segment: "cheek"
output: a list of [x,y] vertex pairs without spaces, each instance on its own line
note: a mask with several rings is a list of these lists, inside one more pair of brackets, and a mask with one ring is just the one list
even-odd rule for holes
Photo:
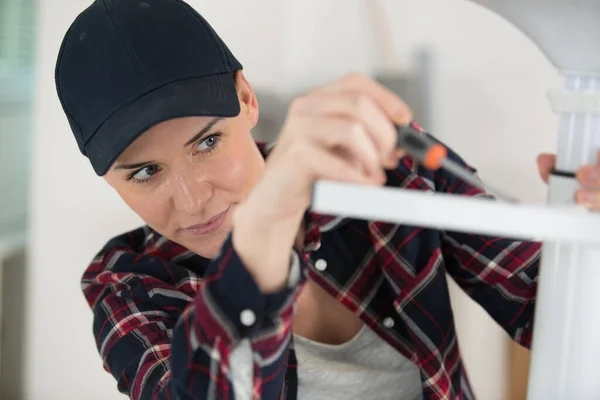
[[133,189],[121,190],[117,189],[117,191],[126,204],[148,225],[155,230],[164,232],[168,228],[171,211],[170,203],[166,185],[160,185],[151,189],[142,187]]
[[213,166],[211,177],[214,187],[233,195],[236,202],[243,200],[253,188],[261,174],[264,166],[264,161],[261,155],[252,139],[244,137],[234,141],[225,148],[223,152],[219,154],[218,161]]

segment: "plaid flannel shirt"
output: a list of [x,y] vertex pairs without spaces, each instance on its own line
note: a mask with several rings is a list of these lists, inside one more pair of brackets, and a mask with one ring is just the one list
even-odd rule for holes
[[[292,252],[289,285],[276,294],[263,295],[245,268],[228,238],[218,256],[210,260],[197,255],[146,227],[119,236],[109,241],[84,273],[82,280],[83,292],[94,314],[93,330],[104,366],[117,380],[118,389],[133,399],[234,399],[239,385],[232,377],[235,366],[230,361],[233,352],[244,343],[249,345],[249,363],[253,368],[247,389],[253,399],[296,399],[298,389],[297,364],[293,347],[292,320],[295,299],[308,276],[356,314],[377,334],[420,368],[423,398],[433,400],[474,398],[459,351],[446,278],[446,272],[520,344],[530,346],[541,244],[510,239],[335,217],[307,213],[308,229],[303,253]],[[489,195],[442,170],[428,171],[406,156],[396,169],[388,172],[387,186],[414,190],[442,192],[489,199]],[[450,157],[471,169],[458,155],[450,151]]]

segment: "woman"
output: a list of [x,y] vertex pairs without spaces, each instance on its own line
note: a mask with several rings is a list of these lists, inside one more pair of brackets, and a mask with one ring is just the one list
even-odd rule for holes
[[[82,288],[94,313],[94,335],[106,369],[116,377],[119,389],[133,399],[294,398],[323,399],[448,399],[473,397],[459,353],[447,288],[446,271],[518,342],[529,347],[541,244],[317,215],[307,212],[315,179],[326,179],[369,185],[382,185],[482,197],[489,195],[442,171],[430,172],[396,150],[394,124],[409,124],[412,114],[402,100],[366,77],[354,74],[314,90],[294,101],[275,147],[256,146],[250,133],[260,116],[256,98],[235,57],[203,18],[181,0],[118,1],[98,0],[77,18],[65,36],[55,71],[58,95],[82,153],[147,226],[111,239],[83,275]],[[581,184],[596,188],[598,181],[583,179],[599,171],[596,165],[580,170]],[[547,179],[555,159],[546,154],[538,159],[542,176]],[[597,208],[597,192],[582,190],[577,201]],[[466,165],[455,153],[449,154],[456,161]]]

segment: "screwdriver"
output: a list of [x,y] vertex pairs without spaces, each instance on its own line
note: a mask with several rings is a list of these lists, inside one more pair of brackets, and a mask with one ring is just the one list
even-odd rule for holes
[[397,147],[403,149],[406,153],[420,162],[428,169],[435,170],[442,168],[449,172],[460,179],[476,187],[478,187],[492,194],[499,199],[513,203],[519,202],[510,196],[504,195],[501,191],[493,190],[488,185],[484,186],[482,182],[471,172],[456,162],[447,157],[448,151],[443,145],[435,141],[424,133],[422,129],[415,122],[411,122],[409,125],[397,126],[397,130],[398,140]]

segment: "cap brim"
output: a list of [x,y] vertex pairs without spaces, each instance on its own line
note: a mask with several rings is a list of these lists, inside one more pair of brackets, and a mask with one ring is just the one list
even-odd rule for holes
[[133,101],[128,105],[109,117],[87,143],[84,149],[96,173],[100,176],[105,175],[116,160],[125,149],[142,134],[156,124],[175,118],[193,116],[233,117],[239,115],[240,107],[234,80],[231,71],[227,73],[185,80],[163,86]]

